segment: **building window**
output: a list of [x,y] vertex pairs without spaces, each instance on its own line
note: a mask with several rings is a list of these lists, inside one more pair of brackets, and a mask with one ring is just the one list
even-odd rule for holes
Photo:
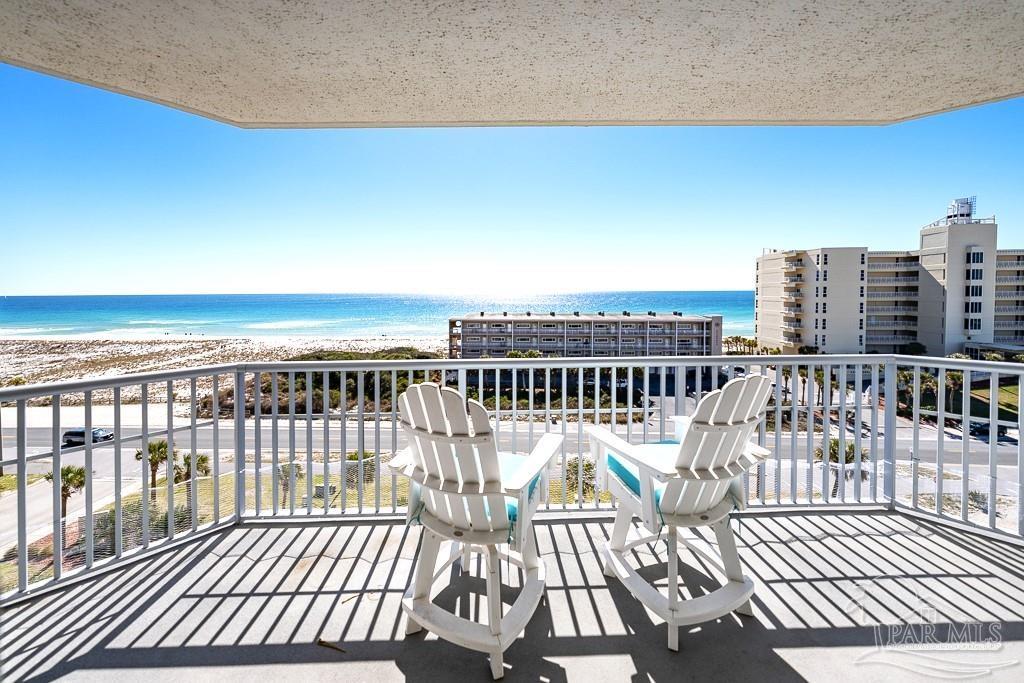
[[982,296],[982,285],[969,285],[965,287],[965,296],[972,297],[978,297]]
[[827,319],[823,318],[822,319],[822,329],[827,329]]
[[965,313],[981,313],[981,307],[982,303],[978,301],[971,301],[969,302],[965,302]]
[[824,346],[826,345],[827,341],[827,337],[826,335],[822,335],[821,341],[821,345]]
[[823,286],[822,289],[822,297],[827,297],[827,286]]
[[983,259],[984,253],[982,252],[974,252],[970,254],[970,263],[980,264],[983,263]]
[[859,304],[859,313],[863,314],[864,312],[864,304],[865,303],[861,302]]
[[819,325],[819,320],[820,319],[816,318],[814,320],[814,328],[817,329],[818,329]]
[[823,272],[823,280],[826,281],[828,280],[828,271],[826,270],[824,271]]
[[860,270],[860,281],[862,281],[862,283],[865,279],[865,272],[862,268],[862,270]]
[[818,297],[819,295],[819,289],[816,285],[815,290],[815,297]]
[[859,345],[863,345],[863,335],[859,335],[858,338],[858,343]]
[[815,277],[816,281],[819,281],[820,279],[821,271],[817,271],[816,269],[815,273]]
[[861,317],[861,319],[859,319],[859,329],[862,330],[863,330],[864,326],[864,321]]
[[816,314],[819,313],[819,303],[816,302],[815,305],[815,312]]
[[824,265],[828,265],[828,255],[826,252],[824,255]]
[[820,265],[820,254],[816,254],[815,257],[815,263],[816,265]]
[[864,287],[862,286],[860,286],[859,290],[860,290],[859,294],[861,298],[862,297],[864,296]]
[[861,265],[865,265],[866,257],[865,253],[861,253],[860,256],[860,263]]
[[823,302],[821,312],[824,313],[822,314],[827,313],[827,302]]

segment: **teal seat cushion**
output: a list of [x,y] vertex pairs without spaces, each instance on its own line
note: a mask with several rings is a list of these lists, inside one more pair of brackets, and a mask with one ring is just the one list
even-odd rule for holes
[[[498,452],[498,458],[502,481],[506,481],[514,473],[529,459],[524,456],[511,453],[506,453]],[[513,522],[517,520],[518,516],[518,500],[510,497],[506,497],[506,506],[508,519]],[[531,480],[528,489],[528,497],[532,497],[535,490],[541,479],[541,474],[539,474]]]
[[[609,471],[617,476],[628,489],[638,497],[641,497],[641,491],[638,468],[627,460],[610,449],[607,453],[607,466]],[[655,482],[654,487],[655,503],[660,506],[661,498],[665,487],[665,483]],[[675,444],[679,441],[671,440],[664,440],[656,443],[663,444]]]

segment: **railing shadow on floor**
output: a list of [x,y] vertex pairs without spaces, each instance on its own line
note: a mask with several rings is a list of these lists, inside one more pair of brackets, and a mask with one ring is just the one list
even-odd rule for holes
[[[968,621],[1002,624],[1003,639],[1024,640],[1024,592],[1010,581],[1024,574],[1021,549],[888,511],[796,511],[744,517],[739,535],[744,570],[757,582],[753,618],[732,616],[684,630],[679,654],[665,649],[665,631],[618,582],[602,574],[599,552],[612,527],[608,518],[537,521],[538,542],[549,571],[547,594],[521,639],[508,650],[509,677],[565,681],[585,657],[609,665],[609,670],[592,669],[595,677],[618,671],[643,681],[729,674],[733,678],[799,679],[803,674],[781,652],[789,648],[873,648],[877,640],[876,625]],[[66,675],[156,669],[247,671],[251,666],[334,665],[356,678],[431,680],[456,673],[484,681],[488,674],[485,657],[425,634],[405,638],[399,600],[408,586],[420,533],[398,522],[332,521],[290,525],[250,523],[201,538],[4,611],[1,626],[5,677],[47,681]],[[434,598],[446,608],[480,619],[483,581],[477,556],[466,574],[453,567],[452,583]],[[660,541],[637,547],[632,556],[650,579],[665,579],[665,545]],[[681,566],[685,593],[698,595],[716,588],[707,568],[690,556]],[[513,574],[504,601],[513,602],[521,577]],[[302,677],[302,667],[275,669],[274,675]],[[344,652],[316,645],[319,638],[339,646]]]

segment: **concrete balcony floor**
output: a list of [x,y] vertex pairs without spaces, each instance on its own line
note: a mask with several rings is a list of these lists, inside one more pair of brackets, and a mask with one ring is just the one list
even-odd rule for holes
[[[523,636],[506,654],[506,680],[843,680],[928,679],[920,667],[935,660],[876,648],[876,626],[929,622],[940,626],[964,622],[1001,625],[1002,648],[994,652],[955,652],[937,655],[967,667],[993,668],[995,678],[1020,680],[1024,669],[1024,548],[893,512],[859,511],[777,511],[744,516],[738,527],[744,569],[756,582],[755,617],[731,617],[680,632],[680,653],[665,649],[666,631],[614,580],[602,575],[597,550],[612,530],[609,516],[545,516],[536,525],[540,549],[548,566],[548,593]],[[347,520],[342,523],[253,523],[222,530],[0,612],[0,661],[4,680],[69,678],[75,680],[346,680],[490,680],[486,657],[421,633],[406,639],[399,599],[408,584],[420,530],[394,521]],[[484,589],[477,555],[468,574],[459,573],[434,601],[479,616],[481,603],[471,592]],[[713,586],[684,552],[682,575],[689,595]],[[640,547],[651,577],[664,578],[664,542]],[[316,644],[318,637],[338,645],[344,652]]]

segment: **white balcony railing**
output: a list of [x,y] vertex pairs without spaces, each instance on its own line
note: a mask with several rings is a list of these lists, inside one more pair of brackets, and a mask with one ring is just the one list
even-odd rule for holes
[[905,276],[868,276],[868,285],[883,284],[912,283],[917,283],[919,279],[918,275],[909,275]]
[[919,267],[918,261],[910,261],[908,262],[870,262],[866,265],[869,271],[916,271]]
[[874,291],[870,291],[866,293],[866,299],[910,300],[914,300],[918,299],[918,291],[886,291],[882,292]]
[[[16,476],[13,513],[0,520],[1,601],[10,601],[227,526],[267,520],[309,521],[393,515],[404,512],[408,493],[384,465],[406,442],[396,419],[397,396],[411,382],[430,380],[446,384],[486,403],[501,449],[528,452],[544,432],[562,433],[565,440],[545,509],[562,512],[606,508],[595,496],[584,425],[604,422],[629,442],[661,441],[673,436],[671,416],[691,414],[701,397],[739,372],[767,374],[774,382],[773,398],[756,437],[773,455],[746,478],[746,497],[754,510],[779,506],[880,505],[905,508],[1019,537],[1024,529],[1018,486],[1023,449],[977,434],[995,423],[1017,436],[1019,410],[1010,412],[985,399],[1006,389],[1008,400],[1020,402],[1024,365],[894,355],[720,356],[254,363],[226,365],[0,389],[1,465]],[[110,440],[65,446],[65,429],[110,429]],[[842,454],[850,443],[854,457],[831,462],[814,456],[834,438]],[[169,459],[134,458],[164,440]],[[63,467],[69,477],[82,476],[82,482],[61,482]],[[53,472],[53,485],[37,477]]]
[[1024,275],[1009,275],[1005,276],[997,276],[995,279],[996,282],[1002,284],[1011,284],[1024,283]]
[[872,305],[867,308],[868,315],[877,314],[915,314],[919,311],[916,307],[906,306],[882,306]]

